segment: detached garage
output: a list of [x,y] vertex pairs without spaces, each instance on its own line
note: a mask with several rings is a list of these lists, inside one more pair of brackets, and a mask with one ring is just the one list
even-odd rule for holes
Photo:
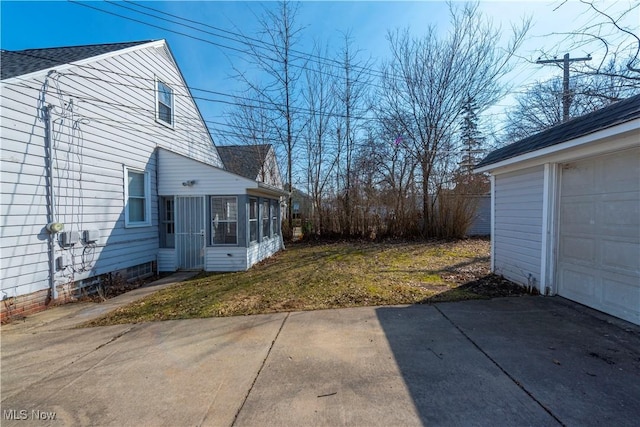
[[569,121],[490,153],[476,168],[476,172],[489,172],[491,176],[492,212],[491,232],[492,238],[492,270],[517,283],[536,288],[543,295],[558,295],[640,325],[640,96],[635,96],[590,114]]

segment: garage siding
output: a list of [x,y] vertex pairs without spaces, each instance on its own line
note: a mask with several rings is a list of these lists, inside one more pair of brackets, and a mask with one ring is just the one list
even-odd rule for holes
[[508,279],[523,285],[538,285],[540,281],[541,263],[543,200],[544,166],[537,167],[495,176],[494,198],[495,208],[494,233],[492,241],[494,246],[494,272],[503,275]]

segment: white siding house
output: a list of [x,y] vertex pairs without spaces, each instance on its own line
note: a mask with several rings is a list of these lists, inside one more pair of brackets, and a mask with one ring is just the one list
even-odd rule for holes
[[[167,150],[158,149],[159,170],[158,193],[161,199],[161,234],[159,265],[159,271],[174,271],[178,269],[189,269],[197,266],[207,271],[236,271],[245,270],[283,248],[280,230],[280,197],[285,194],[281,189],[244,177]],[[199,216],[199,221],[190,221],[190,228],[180,231],[177,224],[166,221],[167,216],[162,211],[166,209],[168,203],[170,211],[179,214],[190,209],[200,211],[190,214]],[[193,247],[191,257],[183,257],[189,247]],[[176,234],[167,241],[164,236]]]
[[[228,253],[239,253],[240,262],[225,252],[226,262],[213,262],[210,212],[211,196],[234,194],[238,200],[238,212],[249,208],[250,201],[277,203],[281,192],[274,188],[259,188],[259,184],[226,171],[205,124],[166,42],[152,41],[2,52],[0,92],[1,180],[1,282],[2,317],[38,309],[51,300],[71,298],[78,289],[101,280],[128,279],[150,274],[160,265],[166,270],[185,268],[216,270],[241,270],[250,267],[254,249],[239,238]],[[177,235],[185,236],[178,246],[186,252],[177,254],[165,251],[171,237],[166,234],[168,212]],[[193,162],[188,175],[171,161],[165,162],[167,155]],[[202,247],[186,243],[195,224],[202,235]],[[278,238],[263,242],[271,249],[263,251],[265,257],[281,248]],[[191,260],[175,261],[178,256],[199,258],[206,253],[206,264]],[[243,233],[249,226],[239,223],[239,213],[236,227]],[[200,196],[200,204],[193,200],[182,196]],[[170,177],[179,177],[180,182],[166,181]],[[197,215],[188,209],[200,208]],[[175,211],[179,202],[183,210]]]
[[492,270],[515,282],[535,288],[543,295],[559,295],[640,325],[640,96],[635,96],[590,114],[572,120],[490,153],[476,168],[476,172],[490,172],[492,182]]

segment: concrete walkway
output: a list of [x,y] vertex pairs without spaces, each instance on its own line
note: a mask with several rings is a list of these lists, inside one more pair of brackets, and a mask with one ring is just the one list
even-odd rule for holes
[[87,310],[29,327],[11,325],[2,329],[1,391],[2,425],[136,425],[289,426],[522,425],[636,425],[640,416],[640,328],[558,298],[522,297],[420,306],[372,307],[239,317],[172,321],[83,329],[68,329],[74,318],[87,320]]
[[135,289],[99,303],[91,302],[84,302],[70,303],[52,307],[46,310],[2,326],[2,331],[21,331],[26,332],[68,329],[79,325],[145,297],[160,290],[180,283],[196,276],[199,272],[186,271],[175,273]]

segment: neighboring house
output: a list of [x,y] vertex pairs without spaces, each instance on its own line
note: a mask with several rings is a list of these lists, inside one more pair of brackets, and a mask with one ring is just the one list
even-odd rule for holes
[[313,206],[312,199],[309,195],[298,189],[294,187],[291,193],[292,213],[292,217],[294,221],[298,221],[301,226],[301,221],[311,220],[313,215]]
[[477,165],[476,171],[491,173],[493,210],[491,259],[492,270],[515,282],[536,288],[544,295],[559,295],[640,325],[640,95],[619,102],[595,112],[571,120],[491,153]]
[[1,52],[0,113],[2,187],[0,220],[2,318],[43,308],[49,301],[71,299],[79,290],[106,280],[130,280],[160,271],[191,269],[211,271],[243,270],[282,248],[279,226],[281,189],[226,171],[206,126],[165,40]]
[[276,158],[273,146],[269,144],[254,145],[218,146],[217,149],[225,168],[229,171],[247,178],[279,188],[283,188],[281,173]]

